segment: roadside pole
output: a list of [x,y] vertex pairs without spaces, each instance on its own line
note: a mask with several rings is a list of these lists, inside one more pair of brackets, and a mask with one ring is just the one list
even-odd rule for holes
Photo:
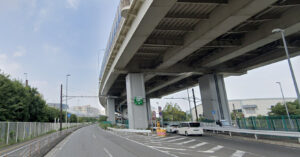
[[194,105],[196,116],[196,120],[198,123],[198,115],[196,106],[196,102],[195,98],[194,89],[192,88],[193,97]]
[[62,94],[63,86],[61,83],[60,96],[60,122],[59,120],[60,124],[60,131],[62,131],[62,115],[63,117],[62,112]]

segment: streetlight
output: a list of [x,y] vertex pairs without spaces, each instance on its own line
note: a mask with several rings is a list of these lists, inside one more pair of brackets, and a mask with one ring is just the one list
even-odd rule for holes
[[282,38],[286,54],[289,66],[293,81],[297,96],[298,102],[300,105],[300,96],[298,87],[294,73],[293,68],[291,63],[289,54],[286,41],[284,31],[285,30],[278,28],[275,29],[274,30],[273,28],[272,33],[279,33],[280,31]]
[[281,92],[282,96],[284,105],[285,105],[286,112],[289,120],[289,122],[292,128],[294,129],[294,126],[290,118],[290,117],[287,105],[285,99],[282,88],[281,83],[282,82],[275,82],[279,85]]
[[68,121],[67,122],[68,119],[67,115],[68,113],[67,111],[68,107],[67,103],[68,97],[68,77],[72,75],[68,74],[66,76],[66,124]]

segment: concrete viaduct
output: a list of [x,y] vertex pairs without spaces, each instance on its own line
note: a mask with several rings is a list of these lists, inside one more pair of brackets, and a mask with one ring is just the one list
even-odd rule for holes
[[[148,127],[151,116],[150,99],[161,97],[199,84],[205,118],[231,121],[224,82],[224,77],[235,75],[244,75],[249,70],[279,61],[286,58],[280,34],[271,34],[274,28],[284,28],[291,56],[300,55],[300,0],[294,0],[121,0],[108,42],[101,69],[99,95],[104,95],[108,97],[100,97],[100,102],[106,109],[109,121],[115,122],[115,111],[129,118],[129,128],[142,129]],[[140,99],[144,100],[142,104],[135,103]]]

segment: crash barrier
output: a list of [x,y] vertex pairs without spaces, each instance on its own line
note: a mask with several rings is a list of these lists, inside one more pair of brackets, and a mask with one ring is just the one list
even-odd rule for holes
[[5,149],[1,152],[0,157],[13,157],[17,156],[28,157],[42,157],[58,143],[68,135],[72,132],[81,127],[85,126],[85,124],[79,124],[81,125],[70,127],[70,128],[55,132],[30,141],[25,142],[18,145],[9,147],[7,151]]
[[298,139],[298,143],[300,143],[300,132],[281,131],[277,131],[263,130],[256,130],[244,129],[240,129],[232,127],[216,127],[218,126],[213,127],[207,126],[203,126],[203,129],[207,131],[212,131],[216,133],[221,132],[227,132],[231,137],[232,135],[232,133],[247,134],[253,135],[256,140],[258,139],[258,135],[278,137],[287,137],[296,138]]
[[241,118],[237,118],[236,122],[238,127],[242,129],[264,130],[284,131],[291,131],[300,132],[300,116],[298,115],[291,115],[290,117],[290,121],[289,118],[286,116],[267,116],[255,117]]
[[[9,145],[25,141],[53,131],[58,131],[60,127],[60,123],[51,123],[31,122],[0,122],[0,146]],[[81,123],[62,123],[62,127],[64,128],[68,128],[76,126],[77,126]]]
[[145,130],[131,129],[120,129],[108,127],[107,129],[115,132],[119,132],[130,133],[135,133],[144,134],[148,136],[150,136],[148,135],[152,132],[149,130]]

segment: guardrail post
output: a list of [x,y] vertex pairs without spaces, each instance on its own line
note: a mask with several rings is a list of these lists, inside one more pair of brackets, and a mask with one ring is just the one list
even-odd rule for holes
[[19,123],[18,121],[16,124],[16,140],[15,138],[17,144],[18,137],[19,125],[18,127]]
[[8,146],[9,138],[9,130],[10,132],[9,128],[10,130],[9,126],[11,126],[9,124],[11,123],[7,122],[7,132],[6,136],[7,134],[6,143]]
[[229,132],[229,135],[232,136],[231,132]]
[[297,129],[297,131],[300,131],[300,130],[297,118],[295,118]]
[[287,125],[285,121],[284,116],[281,116],[283,124],[284,127],[287,132],[288,130]]
[[21,123],[23,124],[23,138],[22,138],[24,142],[25,136],[25,132],[26,134],[25,129],[26,129],[25,126],[26,122]]

